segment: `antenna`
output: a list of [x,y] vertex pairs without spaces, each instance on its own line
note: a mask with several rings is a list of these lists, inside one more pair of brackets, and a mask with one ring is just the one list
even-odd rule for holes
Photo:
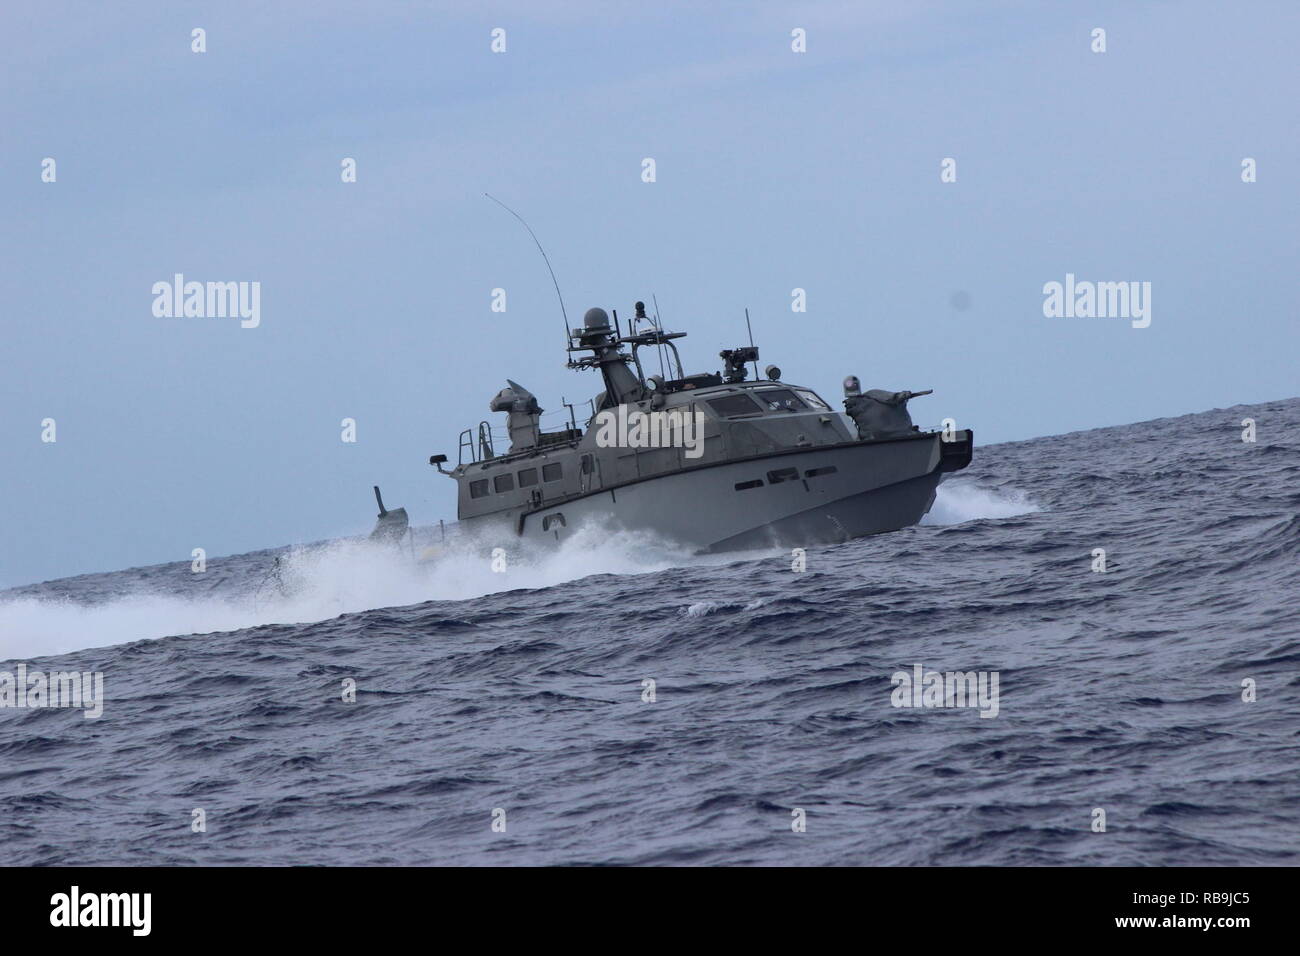
[[[754,347],[754,341],[748,308],[746,306],[745,311],[746,321],[750,344],[751,348]],[[756,381],[760,381],[757,363],[757,358],[754,359],[754,372]]]
[[543,258],[553,281],[564,319],[566,330],[566,345],[571,342],[572,336],[561,292],[549,259],[536,235],[526,222],[519,214],[496,198],[485,192],[484,195],[513,215],[524,227],[533,239]]
[[[663,328],[660,318],[656,295],[652,292],[652,300],[654,307],[654,321],[657,330],[662,334]],[[679,379],[684,378],[684,373],[678,355],[677,364],[677,376]],[[663,345],[661,341],[659,346],[661,370],[663,374]]]
[[[662,334],[662,325],[659,319],[657,297],[652,292],[652,300],[655,312],[653,320],[651,324],[656,331]],[[657,342],[656,349],[658,356],[661,372],[661,377],[667,378],[664,361],[664,346],[662,340]]]

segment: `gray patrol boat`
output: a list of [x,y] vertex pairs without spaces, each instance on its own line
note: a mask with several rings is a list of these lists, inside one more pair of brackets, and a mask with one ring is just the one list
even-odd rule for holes
[[[457,466],[448,468],[446,455],[434,455],[429,462],[457,482],[460,528],[538,541],[561,541],[584,525],[649,531],[703,553],[832,543],[915,525],[930,510],[942,474],[964,468],[972,458],[973,434],[970,430],[922,431],[912,424],[906,403],[923,392],[861,391],[854,376],[845,380],[845,413],[836,412],[811,389],[781,381],[781,370],[771,365],[760,379],[756,346],[724,350],[722,372],[685,375],[674,341],[687,333],[664,331],[639,302],[626,335],[602,308],[588,310],[581,328],[568,332],[569,369],[598,369],[605,388],[591,403],[592,417],[580,429],[571,407],[567,428],[542,432],[537,399],[513,381],[490,401],[491,411],[506,413],[510,448],[497,452],[488,421],[461,433]],[[643,349],[658,350],[662,375],[648,375],[641,364]]]

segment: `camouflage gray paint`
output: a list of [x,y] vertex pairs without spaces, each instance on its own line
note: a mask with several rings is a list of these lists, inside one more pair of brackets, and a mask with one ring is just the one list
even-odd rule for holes
[[[531,393],[513,381],[490,402],[490,409],[507,413],[511,448],[499,456],[481,429],[478,443],[470,430],[463,431],[458,465],[444,472],[458,483],[458,515],[467,530],[496,525],[499,532],[530,538],[562,539],[586,522],[652,531],[705,552],[832,542],[916,524],[929,509],[942,473],[965,467],[971,459],[972,433],[957,432],[955,441],[943,442],[939,432],[922,432],[912,424],[906,402],[923,393],[871,391],[846,397],[847,415],[833,411],[812,389],[776,380],[747,380],[746,366],[725,353],[726,373],[680,374],[671,380],[644,373],[637,350],[646,347],[677,351],[671,340],[685,336],[657,329],[623,335],[602,309],[591,309],[571,335],[570,368],[600,370],[605,388],[592,402],[594,413],[624,405],[626,411],[699,413],[703,419],[703,452],[689,459],[681,447],[600,447],[592,422],[550,433],[539,430],[540,408]],[[745,349],[744,358],[757,360],[757,350]],[[643,306],[637,302],[637,320],[645,319]]]

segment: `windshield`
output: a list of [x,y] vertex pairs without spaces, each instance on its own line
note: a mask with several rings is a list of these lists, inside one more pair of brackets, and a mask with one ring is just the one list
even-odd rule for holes
[[720,418],[733,417],[745,415],[759,415],[760,411],[744,392],[711,399],[707,403]]
[[752,393],[765,411],[802,411],[807,407],[790,389],[762,389]]
[[811,408],[819,410],[829,410],[829,405],[813,392],[805,389],[798,389],[797,393]]

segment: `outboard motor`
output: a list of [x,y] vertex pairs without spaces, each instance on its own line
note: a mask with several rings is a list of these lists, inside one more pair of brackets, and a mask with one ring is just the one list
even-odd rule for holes
[[929,394],[934,390],[915,392],[908,391],[890,392],[874,388],[862,394],[857,376],[848,376],[844,381],[844,403],[847,414],[853,419],[857,427],[860,439],[866,440],[912,434],[917,430],[913,423],[907,408],[907,402],[912,398]]
[[539,422],[542,411],[534,395],[522,386],[508,379],[508,387],[500,391],[490,402],[490,410],[497,412],[503,411],[508,413],[507,425],[511,441],[510,452],[512,453],[536,446],[539,440]]

